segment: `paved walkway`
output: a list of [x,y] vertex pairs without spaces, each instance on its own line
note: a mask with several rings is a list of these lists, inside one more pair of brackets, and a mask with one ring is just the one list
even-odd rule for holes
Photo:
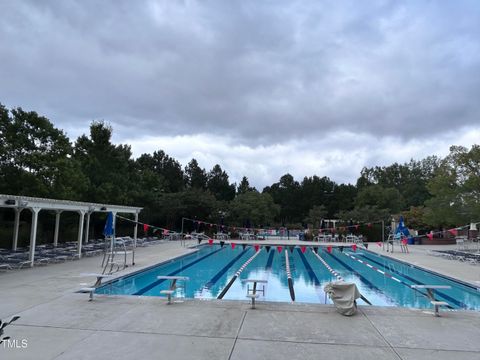
[[[161,298],[125,296],[97,296],[93,302],[87,302],[88,295],[73,292],[90,279],[79,277],[80,272],[98,272],[101,256],[38,268],[0,273],[0,319],[6,319],[15,314],[22,317],[6,329],[6,334],[19,341],[17,349],[0,347],[0,359],[156,359],[160,358],[181,359],[317,359],[321,358],[340,359],[480,359],[480,312],[444,312],[440,318],[434,318],[430,312],[414,309],[370,307],[360,307],[358,314],[352,317],[345,317],[335,312],[333,306],[259,302],[256,310],[251,309],[246,301],[212,301],[190,300],[168,306]],[[188,251],[175,242],[138,249],[137,266],[129,271],[179,255]],[[421,249],[410,254],[409,260],[421,261]],[[478,271],[477,267],[458,263],[470,267],[470,271]],[[21,348],[22,340],[26,340],[27,347]]]

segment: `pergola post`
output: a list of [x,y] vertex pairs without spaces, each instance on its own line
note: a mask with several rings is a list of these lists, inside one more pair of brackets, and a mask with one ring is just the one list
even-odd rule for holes
[[82,248],[83,228],[84,218],[85,212],[84,210],[80,210],[78,211],[79,215],[78,234],[78,248],[77,246],[78,254],[78,258],[80,259],[82,254],[81,252]]
[[89,210],[86,214],[85,234],[85,241],[84,241],[87,245],[88,241],[89,233],[90,217],[91,213]]
[[58,245],[59,230],[60,220],[60,216],[62,212],[63,211],[57,210],[56,212],[55,225],[54,238],[53,243],[54,247],[57,247]]
[[23,209],[24,208],[16,208],[14,209],[15,213],[14,230],[13,238],[12,249],[14,251],[16,251],[18,246],[19,224],[20,220],[20,215]]
[[30,266],[33,267],[34,265],[35,250],[36,242],[37,230],[38,218],[38,214],[41,209],[41,208],[36,207],[32,207],[31,209],[32,213],[32,221],[31,226],[30,243],[29,256]]
[[137,244],[138,228],[138,219],[139,215],[137,211],[135,214],[135,218],[134,235],[134,242],[132,254],[132,265],[135,265],[135,252]]

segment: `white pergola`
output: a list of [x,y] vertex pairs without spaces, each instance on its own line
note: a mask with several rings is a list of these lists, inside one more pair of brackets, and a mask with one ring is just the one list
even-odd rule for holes
[[[82,244],[82,240],[84,236],[87,243],[90,223],[90,215],[95,212],[112,212],[114,216],[114,225],[115,223],[115,215],[119,213],[135,215],[134,242],[136,245],[138,225],[138,215],[143,208],[117,205],[92,203],[64,200],[49,199],[32,197],[9,195],[0,194],[0,207],[5,208],[11,208],[15,211],[15,215],[13,239],[12,249],[17,250],[20,215],[23,210],[27,209],[32,212],[29,258],[32,268],[34,264],[37,232],[38,215],[41,210],[56,211],[56,217],[53,244],[55,248],[58,243],[60,216],[63,211],[75,212],[79,214],[78,245],[78,257],[81,258]],[[84,231],[84,221],[85,223],[85,234]]]

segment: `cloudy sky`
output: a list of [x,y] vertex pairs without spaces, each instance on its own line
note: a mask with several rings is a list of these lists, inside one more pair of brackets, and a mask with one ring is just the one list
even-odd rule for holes
[[9,107],[20,106],[46,116],[73,139],[87,131],[91,120],[105,120],[114,127],[114,142],[131,144],[135,156],[162,149],[185,165],[194,156],[207,171],[217,162],[229,173],[232,181],[239,181],[245,174],[258,189],[277,181],[281,175],[289,172],[299,180],[310,175],[328,176],[338,182],[355,182],[363,166],[387,165],[436,154],[444,156],[452,144],[468,146],[480,142],[480,1],[436,1],[320,1],[316,0],[286,1],[189,1],[117,1],[32,1],[0,0],[0,102]]

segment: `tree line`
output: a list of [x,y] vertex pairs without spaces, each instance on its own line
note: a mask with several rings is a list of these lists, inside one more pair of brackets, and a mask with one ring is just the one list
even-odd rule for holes
[[112,127],[103,121],[92,121],[88,132],[71,142],[63,130],[56,128],[49,119],[34,112],[16,108],[8,109],[0,103],[0,193],[144,207],[141,217],[144,222],[168,228],[180,229],[182,217],[241,227],[262,227],[319,228],[324,218],[336,218],[354,222],[389,221],[392,215],[404,215],[408,226],[426,230],[463,225],[480,219],[480,145],[474,145],[469,149],[459,146],[452,146],[449,155],[444,158],[433,156],[400,164],[363,168],[355,184],[339,184],[327,177],[314,175],[298,180],[286,173],[275,183],[260,190],[251,186],[246,176],[238,184],[232,183],[226,171],[218,164],[208,171],[194,159],[184,166],[160,149],[152,153],[133,158],[130,144],[112,144]]

